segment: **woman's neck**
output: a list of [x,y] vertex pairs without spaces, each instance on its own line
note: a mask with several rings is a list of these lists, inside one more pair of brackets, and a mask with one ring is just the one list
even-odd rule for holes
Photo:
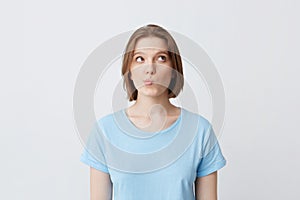
[[178,110],[177,107],[170,103],[169,98],[166,96],[162,95],[158,97],[155,97],[138,95],[136,102],[129,108],[129,112],[133,115],[148,116],[153,114],[164,115],[174,115],[178,114]]

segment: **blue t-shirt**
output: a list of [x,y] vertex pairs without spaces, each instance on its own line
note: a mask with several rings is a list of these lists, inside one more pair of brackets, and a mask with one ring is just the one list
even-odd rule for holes
[[128,118],[124,109],[115,112],[104,116],[97,121],[89,135],[86,145],[80,159],[84,163],[96,169],[109,174],[113,185],[113,192],[114,200],[195,200],[194,182],[197,177],[202,177],[218,170],[226,165],[226,161],[222,153],[211,123],[203,117],[184,108],[181,108],[181,112],[176,121],[167,128],[156,132],[145,132],[135,126]]

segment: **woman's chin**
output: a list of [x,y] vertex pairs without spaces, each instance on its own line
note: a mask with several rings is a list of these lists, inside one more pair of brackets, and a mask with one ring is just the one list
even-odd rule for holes
[[153,97],[157,97],[161,95],[162,93],[166,91],[166,89],[162,90],[160,90],[156,88],[147,88],[143,87],[142,91],[139,91],[139,93],[140,93],[144,96]]

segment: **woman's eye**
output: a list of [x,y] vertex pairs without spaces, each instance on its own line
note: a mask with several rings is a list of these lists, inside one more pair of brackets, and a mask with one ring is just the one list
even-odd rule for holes
[[138,56],[138,58],[137,56],[135,60],[138,62],[142,62],[144,59],[140,56]]
[[160,61],[166,61],[167,57],[166,59],[166,56],[159,56],[158,59]]

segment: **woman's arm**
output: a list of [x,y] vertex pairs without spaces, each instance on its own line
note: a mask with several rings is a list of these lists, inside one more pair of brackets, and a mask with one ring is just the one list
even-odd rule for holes
[[217,171],[214,172],[204,177],[197,178],[195,182],[195,190],[196,200],[217,200]]
[[93,200],[111,200],[112,198],[112,183],[109,174],[98,170],[94,168],[90,167],[90,199]]

